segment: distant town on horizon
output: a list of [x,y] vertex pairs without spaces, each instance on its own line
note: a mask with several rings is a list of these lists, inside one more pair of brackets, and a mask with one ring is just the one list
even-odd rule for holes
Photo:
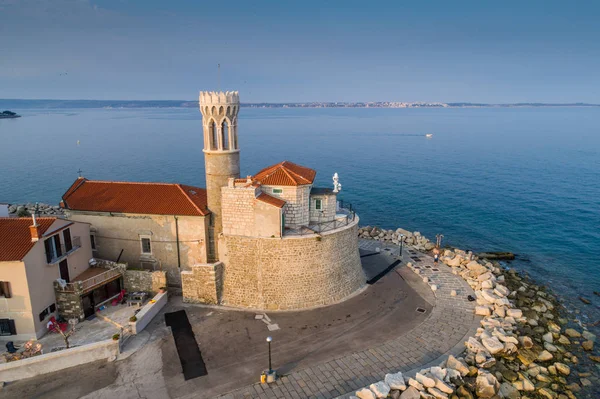
[[[524,107],[600,107],[600,104],[582,103],[544,103],[538,102],[504,103],[496,104],[488,103],[454,102],[405,102],[389,101],[367,102],[316,102],[293,102],[271,103],[264,102],[256,103],[241,103],[240,107],[255,108],[471,108],[488,107],[501,108]],[[0,109],[41,108],[195,108],[199,106],[198,101],[174,100],[66,100],[44,99],[0,99]]]

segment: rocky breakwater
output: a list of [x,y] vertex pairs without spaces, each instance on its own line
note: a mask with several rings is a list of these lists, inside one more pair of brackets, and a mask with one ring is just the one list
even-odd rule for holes
[[[464,353],[458,359],[451,355],[438,366],[422,369],[413,377],[408,378],[400,373],[386,375],[384,380],[357,391],[354,398],[368,399],[379,398],[423,399],[522,398],[571,399],[581,397],[597,398],[598,370],[592,366],[593,362],[600,362],[600,357],[593,355],[596,336],[592,333],[563,317],[563,309],[554,296],[542,287],[536,285],[512,269],[502,269],[499,264],[477,259],[462,250],[445,250],[441,260],[472,287],[475,293],[473,300],[477,302],[475,313],[482,317],[477,333],[466,340]],[[409,263],[408,267],[419,275],[420,271]]]
[[43,203],[28,203],[24,204],[9,204],[8,208],[9,216],[20,216],[18,217],[29,216],[34,212],[39,216],[55,216],[59,217],[64,215],[63,209],[58,206],[51,205]]
[[399,228],[395,230],[387,230],[376,227],[367,226],[359,228],[358,232],[359,238],[370,239],[397,245],[403,242],[407,245],[413,246],[415,249],[423,252],[432,250],[436,245],[433,243],[419,232],[412,232]]

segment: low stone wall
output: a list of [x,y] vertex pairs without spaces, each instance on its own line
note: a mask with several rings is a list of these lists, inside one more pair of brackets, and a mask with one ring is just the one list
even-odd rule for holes
[[168,296],[166,292],[164,293],[160,293],[153,297],[154,303],[148,303],[142,307],[142,308],[136,315],[137,321],[131,324],[133,334],[137,334],[142,331],[168,302]]
[[219,304],[221,301],[223,282],[223,272],[224,266],[222,262],[218,262],[213,264],[202,264],[192,266],[191,271],[185,271],[181,272],[184,301],[190,303]]
[[123,281],[124,279],[124,287],[127,292],[136,292],[140,291],[147,292],[151,292],[155,294],[159,292],[159,288],[163,287],[167,287],[166,271],[156,271],[134,270],[128,269],[124,271]]
[[61,291],[58,283],[54,281],[56,303],[59,316],[67,320],[75,318],[83,321],[85,317],[81,301],[80,291],[75,292]]
[[114,360],[119,353],[119,342],[111,339],[60,351],[46,354],[8,363],[0,364],[0,381],[5,382],[14,381],[29,378],[99,360]]
[[377,227],[366,226],[358,229],[359,238],[370,239],[394,244],[398,245],[402,242],[407,245],[414,246],[416,250],[425,251],[432,250],[436,245],[429,240],[418,231],[413,232],[400,228],[393,230],[388,230]]

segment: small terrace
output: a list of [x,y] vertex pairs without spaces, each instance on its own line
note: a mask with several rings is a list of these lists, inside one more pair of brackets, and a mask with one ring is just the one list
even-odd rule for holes
[[69,283],[62,285],[56,284],[56,292],[67,292],[78,293],[82,295],[110,282],[119,278],[123,275],[126,265],[98,259],[94,259],[94,263],[90,264],[91,267],[87,269],[76,277]]
[[335,230],[350,225],[356,219],[356,214],[351,204],[347,202],[339,201],[338,202],[336,214],[333,220],[315,223],[313,222],[306,226],[294,227],[290,227],[286,226],[284,232],[284,236],[298,236],[319,234]]

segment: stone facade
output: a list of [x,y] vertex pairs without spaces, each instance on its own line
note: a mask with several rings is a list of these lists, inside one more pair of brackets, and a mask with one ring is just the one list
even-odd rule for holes
[[257,197],[261,193],[261,189],[249,183],[234,183],[233,179],[230,179],[229,185],[221,189],[222,191],[223,235],[235,235],[261,237],[281,237],[282,233],[281,228],[281,208],[258,200]]
[[[334,195],[319,195],[311,194],[310,199],[310,222],[313,223],[326,222],[334,220],[336,215],[337,205],[337,197]],[[316,203],[317,199],[321,201],[321,209],[316,209]]]
[[214,262],[218,257],[218,238],[222,230],[221,191],[221,187],[227,186],[229,178],[238,178],[240,174],[240,160],[237,125],[237,117],[239,109],[239,97],[238,92],[200,92],[199,101],[203,122],[204,147],[207,199],[207,205],[211,212],[209,236],[210,241],[208,259]]
[[[286,201],[284,208],[285,220],[285,225],[292,227],[307,226],[309,223],[309,203],[310,193],[312,186],[310,185],[294,186],[269,186],[265,185],[261,187],[262,191],[268,194],[282,199]],[[280,190],[282,192],[276,192]]]
[[191,270],[182,272],[183,301],[190,303],[221,304],[223,282],[223,275],[224,265],[220,262],[210,264],[201,264],[192,266]]
[[58,283],[54,282],[57,310],[59,316],[67,320],[72,319],[84,320],[84,312],[81,300],[81,292],[71,292],[61,291],[58,287]]
[[[120,261],[128,264],[130,268],[140,268],[144,265],[154,266],[155,270],[162,270],[166,272],[167,278],[167,285],[181,287],[180,270],[188,270],[191,265],[207,262],[206,242],[208,233],[208,217],[198,216],[147,215],[137,214],[119,214],[104,212],[91,212],[67,210],[68,218],[72,220],[89,223],[91,232],[94,236],[96,245],[93,255],[103,259],[116,260],[120,257]],[[151,254],[142,254],[141,237],[150,237],[151,247]],[[179,235],[179,243],[176,241]]]
[[366,278],[362,270],[358,248],[357,232],[358,216],[352,223],[342,228],[325,233],[321,236],[315,234],[306,236],[269,239],[265,238],[234,236],[225,236],[228,255],[224,261],[223,292],[221,303],[225,305],[272,310],[300,309],[331,304],[339,301],[360,289],[365,283]]
[[140,291],[145,292],[150,292],[154,294],[158,293],[161,287],[167,287],[166,271],[154,271],[152,272],[144,270],[126,270],[123,277],[124,289],[128,292],[136,292]]

